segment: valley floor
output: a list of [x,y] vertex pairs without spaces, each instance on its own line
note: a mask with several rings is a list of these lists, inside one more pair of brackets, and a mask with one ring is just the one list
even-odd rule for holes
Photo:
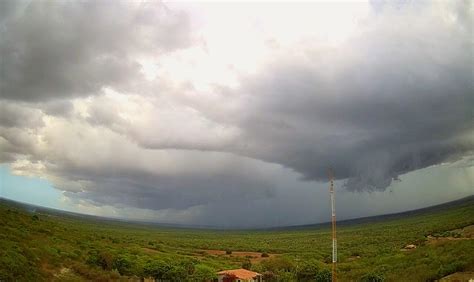
[[[243,267],[264,274],[266,281],[327,281],[330,277],[331,232],[328,226],[317,226],[272,230],[205,230],[172,228],[80,217],[41,210],[30,212],[22,206],[3,200],[0,204],[0,281],[138,281],[144,278],[154,278],[171,281],[204,281],[214,279],[217,271]],[[452,274],[469,276],[474,270],[474,198],[470,197],[458,204],[382,220],[343,225],[338,228],[338,281],[433,281]]]

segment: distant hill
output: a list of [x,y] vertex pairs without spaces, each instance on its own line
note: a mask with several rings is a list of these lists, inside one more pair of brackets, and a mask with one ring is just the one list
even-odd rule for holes
[[[80,219],[97,222],[105,221],[110,223],[114,223],[150,226],[168,228],[205,229],[214,229],[221,230],[230,229],[215,226],[205,225],[192,225],[174,224],[154,222],[105,217],[84,214],[43,207],[7,199],[0,197],[0,204],[12,206],[28,211],[38,213],[75,219]],[[462,205],[474,205],[474,195],[472,195],[467,197],[437,205],[398,213],[373,216],[344,220],[339,220],[337,223],[338,226],[347,226],[357,224],[381,222],[382,221],[395,219],[445,210],[454,207]],[[324,222],[322,223],[309,224],[301,225],[281,226],[277,227],[241,229],[244,230],[298,230],[311,229],[329,226],[331,222]]]
[[84,220],[94,222],[101,222],[126,224],[137,225],[142,225],[159,227],[180,228],[192,228],[196,229],[207,228],[213,228],[210,226],[186,225],[176,224],[161,223],[117,218],[98,216],[79,213],[56,209],[34,205],[28,203],[20,202],[0,197],[0,205],[5,205],[18,208],[30,212],[32,212],[50,216],[54,216],[66,218]]
[[[338,220],[337,223],[338,226],[348,226],[358,224],[368,223],[372,223],[402,218],[412,216],[426,214],[434,212],[446,210],[455,207],[465,205],[474,205],[474,195],[466,197],[456,200],[436,205],[418,209],[395,213],[373,216],[344,220]],[[270,230],[286,230],[290,229],[294,230],[301,229],[310,229],[320,227],[324,227],[329,226],[332,222],[326,222],[320,223],[303,225],[285,226],[281,227],[267,228]]]

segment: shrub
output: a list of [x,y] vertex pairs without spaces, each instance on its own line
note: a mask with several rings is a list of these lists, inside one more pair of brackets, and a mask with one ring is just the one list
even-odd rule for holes
[[132,275],[132,261],[129,257],[122,255],[113,261],[113,269],[115,269],[122,275]]
[[328,282],[332,281],[332,274],[330,270],[326,269],[320,271],[316,274],[315,279],[318,282]]
[[319,272],[319,266],[314,262],[306,262],[298,269],[297,276],[298,281],[314,281],[314,280],[316,276]]
[[189,277],[191,281],[207,281],[212,280],[218,278],[214,269],[205,265],[201,265],[199,264],[195,266],[195,270],[192,276]]
[[246,259],[242,264],[241,268],[242,267],[244,269],[250,270],[252,266],[252,264],[250,260],[248,259]]
[[185,262],[177,263],[177,264],[161,261],[150,261],[145,267],[144,272],[146,276],[150,276],[154,278],[159,280],[172,281],[184,281],[188,280],[189,270],[189,264]]
[[192,260],[185,260],[178,263],[178,265],[184,269],[186,273],[190,275],[194,273],[195,271],[195,265],[196,261]]
[[156,261],[151,261],[147,263],[144,268],[144,272],[146,276],[150,276],[156,279],[164,279],[164,278],[171,267],[166,263],[162,261],[160,261],[154,260]]
[[381,282],[385,281],[385,277],[384,279],[383,275],[376,273],[367,273],[361,278],[361,282]]
[[279,271],[285,271],[289,272],[293,271],[294,267],[294,264],[288,258],[280,257],[275,257],[267,260],[262,261],[261,264],[264,270],[266,271],[270,271],[275,273]]
[[89,265],[93,265],[98,266],[105,270],[112,270],[113,266],[114,260],[113,256],[108,252],[106,251],[100,251],[94,250],[89,252],[89,256],[87,260],[86,261]]
[[106,251],[102,251],[100,254],[100,263],[103,269],[106,270],[112,270],[114,258],[113,257],[110,253]]
[[7,250],[0,255],[0,281],[34,281],[38,279],[36,271],[33,264],[28,258],[17,252],[12,250]]
[[445,276],[456,272],[463,271],[465,267],[465,263],[459,262],[460,261],[455,261],[445,265],[441,266],[438,271],[436,276],[438,277],[436,278],[441,278]]
[[295,274],[291,272],[281,271],[279,272],[278,273],[278,280],[276,281],[283,281],[281,282],[289,281],[287,282],[294,281],[296,280]]
[[269,254],[265,252],[261,254],[261,257],[269,257]]
[[263,281],[269,282],[276,281],[277,281],[277,276],[271,271],[265,271],[265,273],[264,271],[262,275]]
[[163,278],[164,280],[173,281],[184,281],[188,280],[188,274],[186,268],[181,265],[171,265],[170,269],[166,272]]

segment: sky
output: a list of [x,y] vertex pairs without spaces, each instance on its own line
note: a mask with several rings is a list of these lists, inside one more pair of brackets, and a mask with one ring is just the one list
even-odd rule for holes
[[342,219],[404,211],[446,202],[474,194],[474,68],[473,5],[471,1],[434,1],[260,2],[16,1],[0,1],[0,197],[86,214],[169,223],[237,228],[278,226],[325,222],[330,219],[327,168],[333,168],[336,179],[337,216]]

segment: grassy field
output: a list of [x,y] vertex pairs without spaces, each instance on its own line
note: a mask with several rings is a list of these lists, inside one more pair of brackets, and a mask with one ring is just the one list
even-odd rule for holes
[[[245,267],[263,273],[268,281],[327,281],[330,277],[331,234],[329,226],[323,225],[284,229],[235,231],[184,229],[103,220],[57,213],[44,210],[30,211],[19,205],[2,200],[0,204],[0,281],[81,281],[138,280],[144,277],[153,277],[171,281],[201,281],[213,278],[217,270]],[[337,274],[340,281],[432,281],[458,271],[474,271],[474,198],[470,197],[454,205],[393,217],[379,218],[344,224],[338,228],[339,261]],[[403,249],[408,244],[415,244],[418,248],[411,250]]]

